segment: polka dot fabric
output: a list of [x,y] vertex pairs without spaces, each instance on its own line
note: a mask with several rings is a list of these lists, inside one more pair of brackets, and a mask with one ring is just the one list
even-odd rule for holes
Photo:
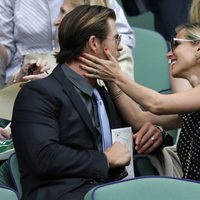
[[[191,112],[193,113],[181,114],[180,116],[183,120],[183,124],[180,135],[179,140],[177,145],[177,149],[178,155],[182,164],[184,176],[186,174],[187,168],[188,167],[188,176],[185,178],[196,180],[200,180],[200,112]],[[190,161],[188,160],[190,150],[191,152],[191,157]],[[192,139],[193,137],[193,141],[192,143]],[[188,163],[189,164],[189,168],[188,165]]]

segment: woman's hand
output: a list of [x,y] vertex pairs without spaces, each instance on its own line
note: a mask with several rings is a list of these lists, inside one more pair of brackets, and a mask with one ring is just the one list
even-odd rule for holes
[[105,47],[104,52],[105,54],[108,59],[108,60],[103,59],[93,56],[89,54],[85,53],[79,58],[82,63],[85,63],[80,65],[80,67],[86,71],[88,72],[84,74],[85,77],[90,78],[96,78],[104,80],[113,81],[115,81],[120,73],[122,73],[119,65],[117,60],[111,55],[110,51],[106,48]]
[[21,67],[20,71],[14,76],[14,78],[13,82],[18,82],[32,80],[40,79],[44,78],[49,75],[48,74],[47,72],[50,68],[47,61],[40,58],[36,59],[38,60],[29,60],[31,61],[27,64]]
[[155,150],[162,144],[163,140],[163,136],[159,129],[155,126],[149,122],[148,122],[144,124],[138,132],[134,134],[133,138],[135,142],[135,148],[137,151],[137,152],[141,154],[141,153],[148,154]]
[[1,128],[0,126],[0,140],[5,140],[10,138],[10,130],[7,128]]

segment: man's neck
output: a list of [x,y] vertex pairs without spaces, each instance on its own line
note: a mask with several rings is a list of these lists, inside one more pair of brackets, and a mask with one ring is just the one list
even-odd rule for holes
[[70,63],[65,63],[65,65],[66,65],[71,69],[82,77],[86,79],[91,85],[95,85],[96,83],[96,79],[91,79],[87,78],[84,76],[87,72],[80,67],[81,64],[84,64],[77,60],[75,61],[74,61]]

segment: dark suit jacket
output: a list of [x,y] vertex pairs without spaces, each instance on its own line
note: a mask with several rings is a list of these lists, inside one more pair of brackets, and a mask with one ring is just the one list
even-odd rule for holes
[[[109,180],[110,174],[106,158],[103,152],[98,152],[95,138],[95,134],[99,134],[96,129],[92,124],[91,118],[83,102],[71,83],[64,74],[59,64],[50,76],[42,80],[32,81],[24,86],[18,94],[14,107],[12,122],[12,130],[13,138],[21,174],[21,182],[23,189],[23,199],[34,200],[49,200],[62,199],[62,195],[80,186],[90,179],[98,181]],[[124,126],[110,97],[105,90],[101,91],[110,120],[111,128],[118,128]]]

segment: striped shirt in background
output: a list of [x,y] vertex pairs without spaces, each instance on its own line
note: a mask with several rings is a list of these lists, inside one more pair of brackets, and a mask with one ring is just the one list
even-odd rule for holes
[[9,59],[9,63],[6,74],[7,76],[6,81],[9,81],[14,73],[18,71],[21,65],[22,61],[23,55],[30,53],[47,53],[51,52],[56,45],[56,29],[53,24],[55,20],[59,13],[60,6],[64,0],[39,0],[41,1],[33,0],[0,0],[0,42],[6,46],[8,50]]
[[[9,64],[7,68],[6,75],[6,82],[9,82],[14,74],[18,71],[21,65],[23,59],[23,55],[31,53],[51,53],[53,49],[58,47],[57,39],[57,30],[54,24],[55,19],[59,14],[60,7],[63,1],[64,0],[38,0],[0,0],[0,43],[4,45],[8,49]],[[114,9],[117,14],[117,29],[120,35],[122,33],[122,42],[131,48],[133,48],[135,42],[133,33],[131,27],[129,26],[122,9],[119,5],[116,0],[109,0],[111,9]]]

